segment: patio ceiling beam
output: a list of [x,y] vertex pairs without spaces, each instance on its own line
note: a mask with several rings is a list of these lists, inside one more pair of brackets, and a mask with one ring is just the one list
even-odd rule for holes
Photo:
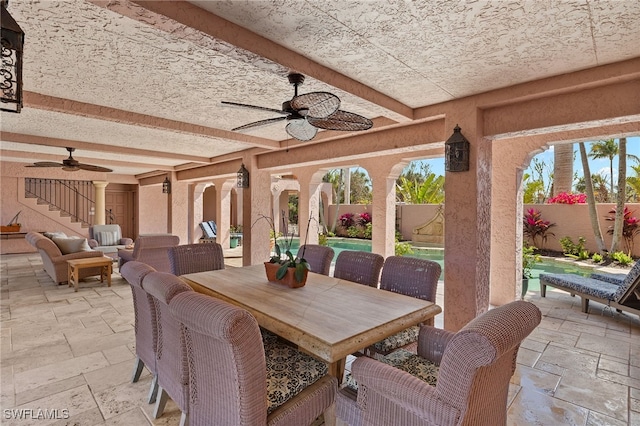
[[[282,66],[323,82],[378,105],[406,118],[413,119],[414,115],[412,108],[376,90],[272,41],[188,2],[136,1],[115,2],[108,0],[88,0],[93,4],[110,10],[172,34],[185,31],[183,25],[257,55]],[[166,18],[182,25],[171,25]],[[140,7],[147,11],[139,11]]]
[[272,140],[195,124],[162,118],[109,107],[76,101],[30,92],[24,92],[24,106],[34,108],[81,116],[101,120],[174,132],[212,138],[226,139],[246,143],[253,146],[274,149],[280,148],[280,142]]
[[[209,163],[209,158],[178,153],[174,153],[151,150],[147,150],[124,147],[115,147],[111,145],[105,145],[81,141],[22,134],[7,132],[0,132],[0,140],[10,142],[14,142],[35,145],[57,147],[73,147],[79,150],[96,151],[107,153],[117,151],[118,154],[122,154],[152,158],[164,158],[172,160],[182,160],[186,162]],[[33,155],[33,151],[28,154]],[[104,159],[108,161],[108,156]]]

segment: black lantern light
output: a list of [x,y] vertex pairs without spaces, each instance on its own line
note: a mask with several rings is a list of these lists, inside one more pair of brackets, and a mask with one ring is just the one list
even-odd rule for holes
[[249,173],[247,169],[245,167],[243,163],[242,162],[241,168],[238,170],[237,175],[237,187],[240,188],[248,188],[249,186]]
[[162,185],[162,192],[166,194],[171,194],[171,181],[167,178],[169,177],[165,177],[165,178]]
[[467,171],[469,170],[469,143],[461,133],[461,129],[457,124],[451,137],[445,142],[445,167],[446,171],[456,172]]
[[0,76],[0,110],[9,112],[20,113],[22,106],[22,74],[24,37],[24,33],[16,22],[7,10],[8,0],[0,0],[1,18],[0,22],[1,28],[1,53]]

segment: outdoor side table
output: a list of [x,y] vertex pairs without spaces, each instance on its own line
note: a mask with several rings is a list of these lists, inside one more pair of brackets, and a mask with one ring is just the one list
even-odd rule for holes
[[113,259],[104,255],[103,257],[86,258],[80,259],[68,260],[68,279],[69,287],[74,286],[75,291],[77,293],[80,274],[80,270],[90,268],[101,267],[100,280],[103,283],[106,276],[108,287],[111,287],[112,264]]

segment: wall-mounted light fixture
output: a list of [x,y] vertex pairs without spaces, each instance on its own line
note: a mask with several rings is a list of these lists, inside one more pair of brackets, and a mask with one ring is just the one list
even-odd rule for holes
[[166,194],[171,194],[171,181],[167,178],[169,177],[165,177],[165,178],[162,185],[162,192]]
[[446,171],[456,172],[467,171],[469,170],[469,143],[461,133],[461,129],[457,124],[453,133],[449,139],[445,143],[445,167]]
[[0,0],[1,51],[0,74],[0,110],[19,114],[22,107],[23,92],[22,94],[22,77],[24,33],[16,22],[7,10],[8,0]]
[[248,188],[249,186],[249,173],[247,169],[245,167],[243,163],[242,162],[241,168],[238,170],[237,175],[237,187],[240,188]]

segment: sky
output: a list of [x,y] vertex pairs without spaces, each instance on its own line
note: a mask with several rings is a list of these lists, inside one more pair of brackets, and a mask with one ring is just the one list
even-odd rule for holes
[[[609,180],[610,170],[608,158],[595,160],[590,158],[589,163],[591,174],[600,173]],[[640,157],[640,137],[627,137],[627,154],[635,155]],[[444,175],[444,158],[437,158],[439,159],[421,160],[431,166],[431,170],[436,174]],[[553,146],[551,148],[542,153],[538,154],[535,158],[544,162],[551,167],[553,164]],[[574,144],[575,159],[574,164],[574,174],[578,173],[578,176],[583,176],[583,170],[578,149],[578,145]],[[627,163],[627,176],[635,175],[631,170],[630,166],[638,163],[628,158]],[[618,162],[616,157],[613,162],[614,172],[614,181],[617,181],[617,172]],[[590,151],[591,142],[585,142],[587,155]],[[530,173],[530,169],[526,169],[525,173]]]

